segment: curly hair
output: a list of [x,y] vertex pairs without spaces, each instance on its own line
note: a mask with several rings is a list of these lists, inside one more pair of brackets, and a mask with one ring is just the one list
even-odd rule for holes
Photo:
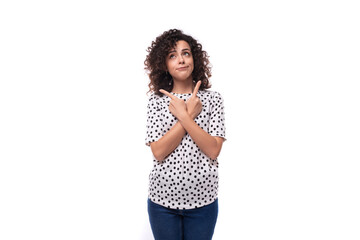
[[167,72],[166,65],[166,58],[170,50],[174,48],[179,40],[184,40],[189,44],[193,56],[194,66],[192,77],[195,81],[201,80],[201,85],[199,90],[207,89],[211,87],[209,80],[211,76],[211,68],[207,52],[202,50],[202,45],[199,43],[192,37],[183,33],[181,30],[175,29],[171,29],[158,36],[156,39],[147,50],[148,54],[144,62],[147,73],[150,79],[149,88],[149,92],[153,92],[157,95],[162,96],[163,94],[158,90],[163,89],[169,92],[173,89],[172,76]]

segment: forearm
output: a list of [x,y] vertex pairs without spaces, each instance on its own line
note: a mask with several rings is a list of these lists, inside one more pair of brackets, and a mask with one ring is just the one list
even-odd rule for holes
[[191,137],[196,144],[205,155],[212,159],[216,159],[220,152],[221,146],[221,145],[215,137],[209,134],[199,126],[196,123],[191,117],[191,116],[184,114],[179,120],[179,121],[185,130]]
[[178,122],[164,135],[158,141],[151,143],[151,149],[155,158],[159,161],[163,161],[171,152],[173,152],[180,143],[183,137],[186,133],[186,132],[183,126]]

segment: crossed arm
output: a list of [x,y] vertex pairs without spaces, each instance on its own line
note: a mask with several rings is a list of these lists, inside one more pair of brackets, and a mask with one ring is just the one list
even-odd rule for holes
[[202,107],[200,99],[196,96],[201,83],[199,80],[195,87],[192,95],[186,103],[182,100],[164,90],[159,91],[171,98],[169,108],[170,112],[178,119],[178,122],[163,136],[157,141],[150,144],[151,149],[155,158],[159,161],[163,161],[170,153],[174,151],[181,141],[186,132],[189,134],[201,151],[211,159],[216,159],[222,149],[223,138],[219,137],[213,137],[196,124],[194,120],[201,111]]

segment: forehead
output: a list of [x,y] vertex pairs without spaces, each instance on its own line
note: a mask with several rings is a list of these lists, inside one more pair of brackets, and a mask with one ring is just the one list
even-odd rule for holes
[[185,41],[184,40],[180,40],[178,41],[177,41],[175,46],[174,47],[174,48],[170,49],[170,51],[177,50],[175,51],[180,51],[184,49],[189,49],[189,50],[191,49],[189,44]]

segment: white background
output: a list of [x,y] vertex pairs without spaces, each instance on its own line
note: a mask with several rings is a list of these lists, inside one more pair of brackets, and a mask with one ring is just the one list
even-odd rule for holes
[[357,1],[188,1],[93,1],[58,1],[0,1],[0,12],[0,239],[73,240],[152,239],[146,206],[148,178],[152,165],[150,148],[145,146],[147,90],[148,79],[143,68],[147,48],[158,35],[171,28],[178,28],[198,39],[209,54],[213,66],[212,89],[220,92],[225,100],[227,139],[219,157],[220,169],[219,216],[213,240],[236,239],[247,240],[360,239],[360,149],[360,83],[360,16]]

